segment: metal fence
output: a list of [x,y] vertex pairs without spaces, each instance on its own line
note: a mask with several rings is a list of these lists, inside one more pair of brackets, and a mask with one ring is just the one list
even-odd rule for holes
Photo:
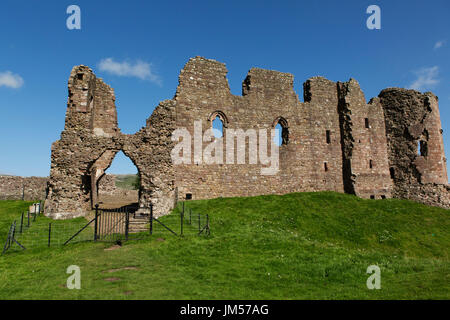
[[180,236],[199,235],[210,236],[210,219],[208,214],[195,213],[190,209],[186,211],[184,201],[177,213],[157,217],[153,216],[153,207],[143,208],[124,207],[116,209],[102,209],[97,206],[88,222],[84,217],[70,220],[54,220],[44,217],[40,205],[38,211],[22,213],[20,217],[14,220],[10,226],[6,241],[2,253],[33,248],[54,247],[67,245],[71,243],[90,241],[117,242],[142,239],[151,236],[162,237],[168,235]]

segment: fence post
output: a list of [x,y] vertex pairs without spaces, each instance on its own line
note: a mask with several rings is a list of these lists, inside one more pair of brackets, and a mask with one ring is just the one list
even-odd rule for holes
[[31,226],[30,225],[30,213],[28,209],[27,211],[27,227]]
[[49,223],[48,239],[48,247],[50,247],[51,241],[51,223]]
[[128,240],[129,228],[129,214],[128,209],[125,214],[126,214],[125,232],[125,239]]
[[14,220],[14,224],[13,231],[12,239],[16,238],[15,237],[16,225],[16,220]]
[[99,205],[97,204],[95,204],[95,214],[94,231],[94,241],[97,241],[97,237],[98,221],[98,209]]
[[8,234],[5,245],[4,246],[2,253],[2,255],[9,249],[10,245],[11,232],[12,230],[13,224],[11,224],[10,229],[9,228]]
[[150,235],[152,235],[153,229],[153,205],[154,204],[150,203]]
[[42,202],[40,199],[39,204],[39,216],[40,216],[42,209]]
[[36,216],[37,204],[36,203],[32,204],[34,205],[34,211],[33,222],[37,221],[36,220]]
[[183,236],[183,229],[184,213],[184,202],[183,205],[183,213],[182,211],[180,215],[181,221],[180,220],[181,225],[181,230],[180,235]]
[[23,228],[23,224],[24,212],[22,212],[21,219],[20,233],[22,234]]

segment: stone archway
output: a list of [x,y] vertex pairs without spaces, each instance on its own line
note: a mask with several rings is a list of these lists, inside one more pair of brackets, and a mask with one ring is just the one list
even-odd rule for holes
[[161,102],[155,109],[143,128],[135,134],[123,134],[118,127],[114,91],[100,79],[86,66],[73,67],[69,81],[69,93],[65,124],[61,139],[52,144],[51,166],[47,197],[44,210],[46,215],[55,219],[67,219],[86,215],[97,202],[98,183],[113,160],[117,152],[121,151],[131,160],[138,170],[140,176],[139,207],[148,207],[152,205],[155,216],[168,214],[174,206],[176,199],[174,172],[170,154],[174,144],[170,137],[175,128],[175,102],[170,100]]
[[99,182],[103,177],[105,175],[105,171],[109,168],[112,162],[119,150],[106,150],[92,165],[88,170],[90,174],[90,198],[91,208],[95,208],[95,204],[98,204],[98,193],[99,195],[98,188]]
[[138,166],[133,162],[131,158],[125,155],[133,164],[137,170],[137,177],[139,184],[138,190],[134,190],[124,187],[120,187],[116,185],[116,179],[121,179],[113,175],[107,175],[107,171],[120,152],[125,153],[120,149],[118,150],[107,150],[94,162],[89,170],[91,178],[91,204],[92,210],[98,203],[102,208],[111,209],[126,207],[138,207],[141,187],[140,186],[140,178],[141,172]]

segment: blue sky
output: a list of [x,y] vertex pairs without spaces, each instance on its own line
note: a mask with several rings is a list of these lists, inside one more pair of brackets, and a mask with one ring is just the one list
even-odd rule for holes
[[[67,97],[67,82],[72,66],[82,64],[87,65],[115,89],[119,123],[122,132],[133,133],[140,129],[159,101],[172,98],[176,89],[179,72],[190,57],[199,55],[226,63],[229,72],[228,77],[232,93],[241,95],[241,83],[250,68],[257,67],[289,72],[295,75],[295,89],[301,100],[303,95],[302,84],[309,77],[320,75],[334,81],[346,81],[351,77],[358,80],[368,100],[387,87],[414,87],[424,91],[432,91],[439,97],[441,118],[447,155],[450,151],[450,1],[436,1],[241,1],[37,1],[3,0],[0,5],[0,173],[28,176],[32,175],[45,176],[49,175],[51,143],[59,138],[64,125]],[[81,8],[81,30],[68,30],[66,26],[67,6],[75,4]],[[374,3],[381,8],[381,30],[368,30],[366,8]],[[108,172],[115,173],[127,173],[136,171],[128,159],[120,154]]]

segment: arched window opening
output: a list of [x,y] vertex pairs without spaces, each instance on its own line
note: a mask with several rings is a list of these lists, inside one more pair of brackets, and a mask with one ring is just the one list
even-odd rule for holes
[[277,146],[281,146],[282,144],[282,126],[278,123],[275,127],[275,133],[274,142]]
[[212,122],[212,126],[215,138],[222,138],[223,136],[223,122],[219,116],[216,116],[214,120]]
[[278,117],[273,123],[272,125],[275,129],[275,134],[274,143],[279,146],[286,145],[288,144],[289,140],[289,135],[288,124],[286,120],[282,117]]

